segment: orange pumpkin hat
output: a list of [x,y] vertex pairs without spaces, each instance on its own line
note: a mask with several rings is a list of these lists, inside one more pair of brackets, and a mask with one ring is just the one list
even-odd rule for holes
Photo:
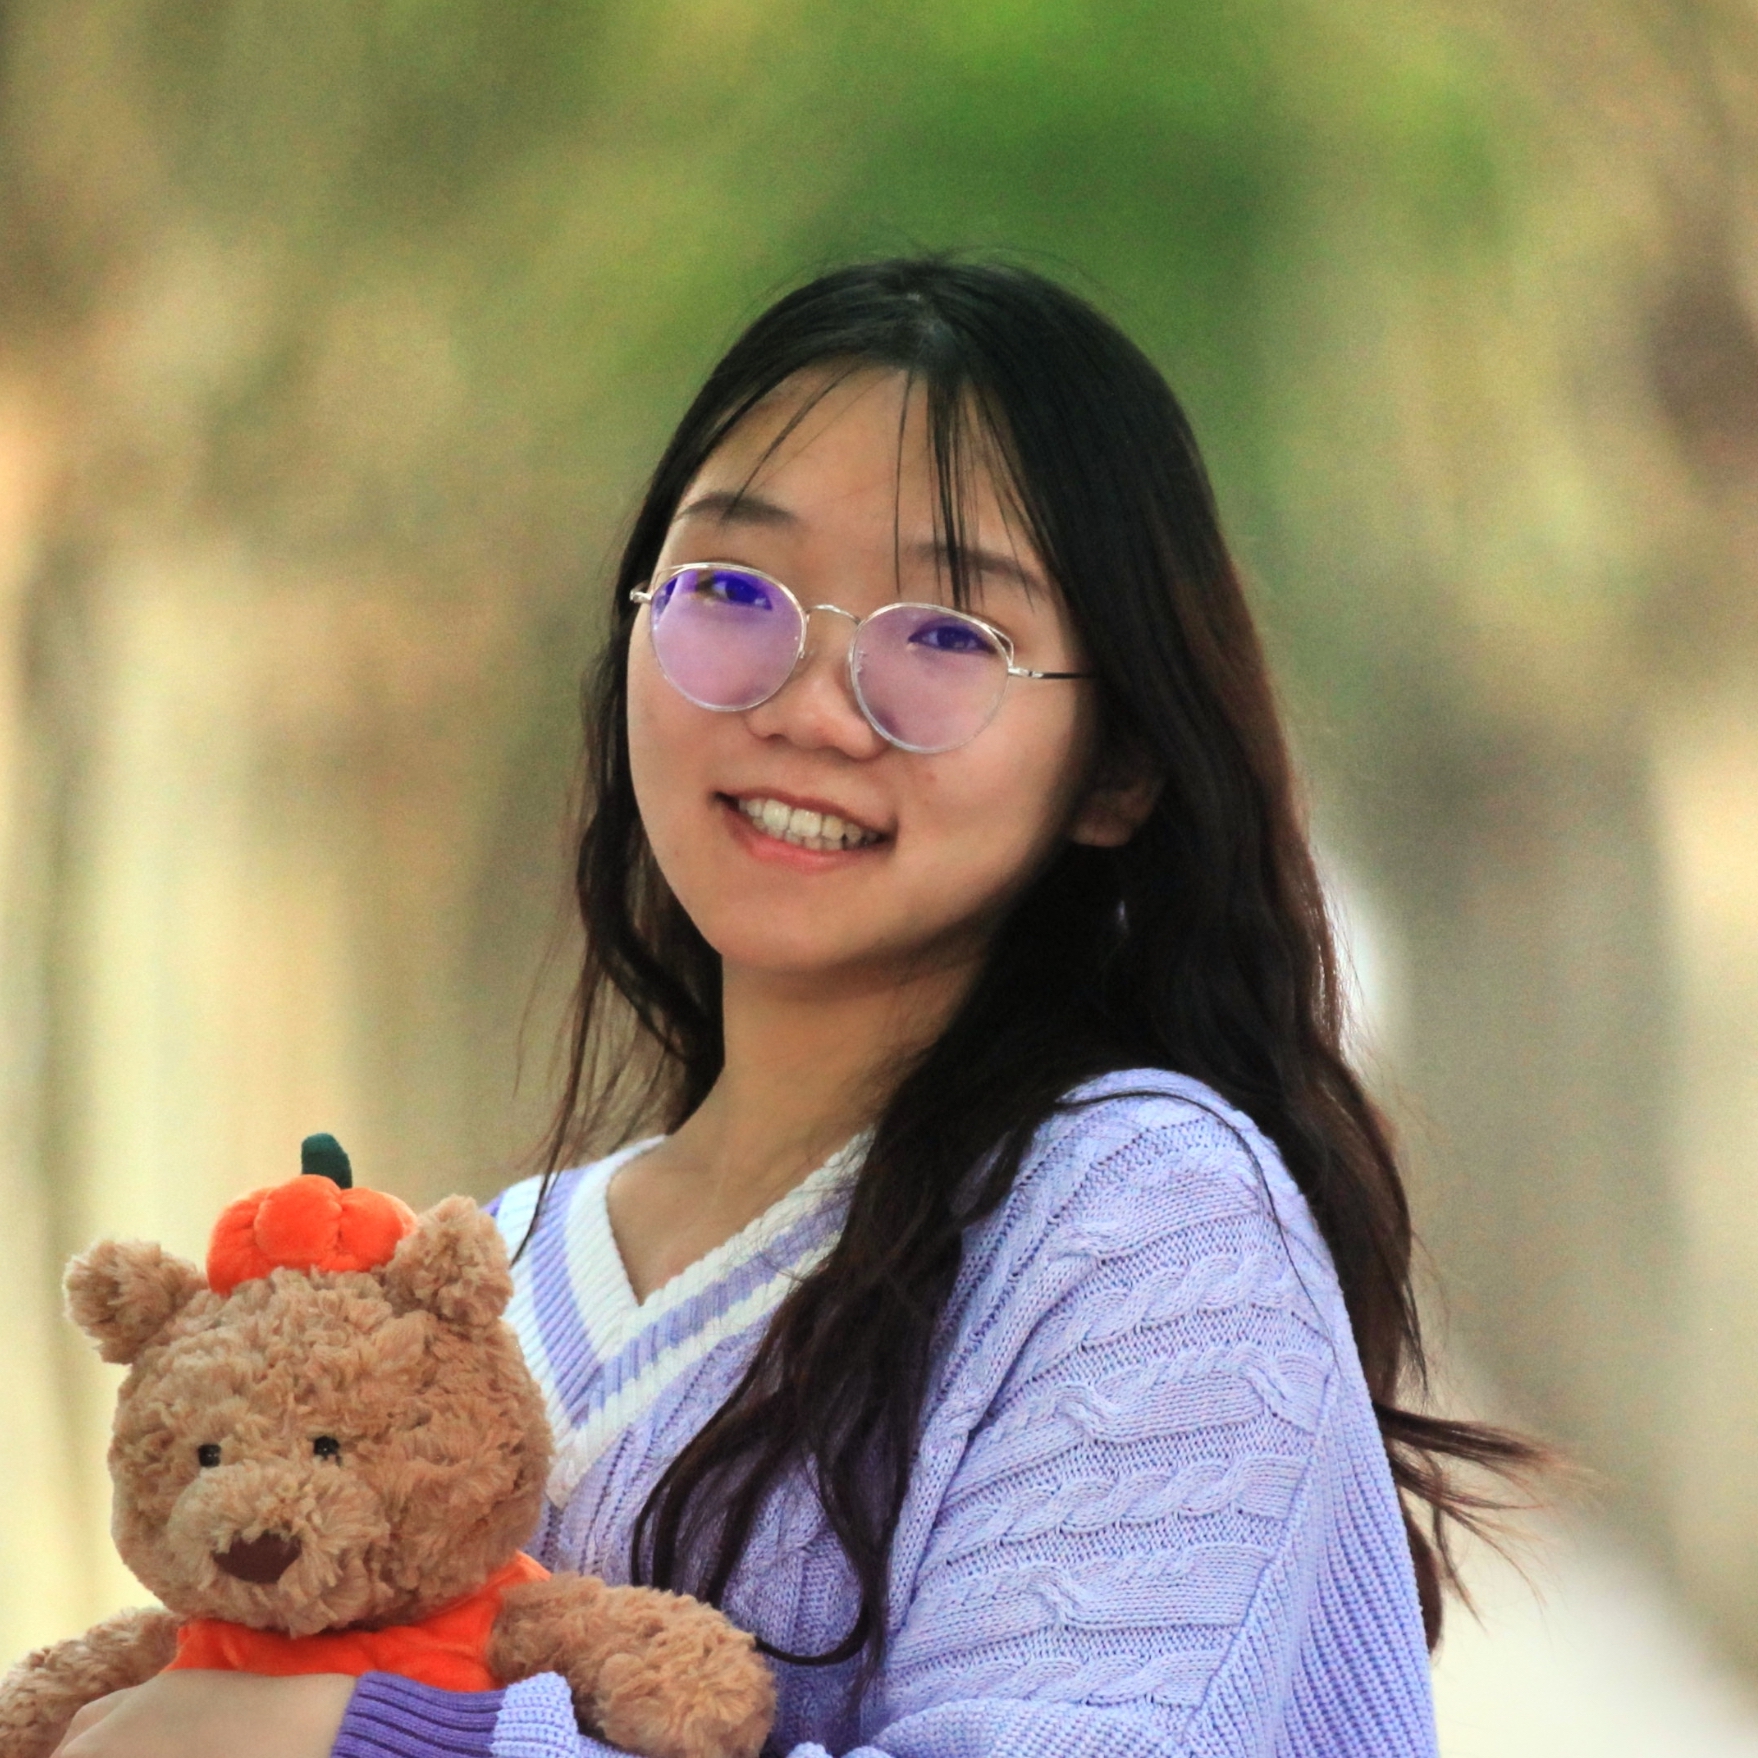
[[333,1272],[366,1270],[388,1263],[398,1244],[415,1226],[414,1213],[398,1199],[383,1192],[353,1188],[349,1158],[331,1135],[313,1135],[301,1143],[302,1174],[282,1184],[257,1190],[231,1203],[222,1212],[211,1236],[206,1267],[208,1284],[217,1294],[228,1295],[242,1282],[264,1276],[277,1267]]

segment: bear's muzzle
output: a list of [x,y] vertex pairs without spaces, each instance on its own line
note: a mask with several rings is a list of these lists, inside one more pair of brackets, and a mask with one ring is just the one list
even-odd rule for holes
[[212,1552],[214,1563],[225,1573],[250,1584],[273,1585],[299,1557],[302,1547],[298,1539],[274,1532],[266,1532],[253,1540],[236,1539],[226,1550]]

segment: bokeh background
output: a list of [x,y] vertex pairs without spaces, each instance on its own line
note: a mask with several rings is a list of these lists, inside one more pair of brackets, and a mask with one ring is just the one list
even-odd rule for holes
[[562,899],[580,690],[621,520],[693,384],[743,321],[803,272],[848,255],[950,245],[1007,250],[1097,298],[1161,361],[1193,413],[1275,652],[1363,995],[1362,1050],[1407,1139],[1452,1396],[1531,1424],[1596,1474],[1596,1492],[1524,1538],[1530,1586],[1478,1557],[1483,1624],[1456,1618],[1439,1670],[1447,1754],[1758,1752],[1758,1058],[1758,11],[1749,0],[175,0],[171,0],[6,0],[0,11],[0,1596],[6,1656],[140,1596],[109,1550],[101,1450],[113,1383],[57,1316],[59,1264],[98,1233],[148,1235],[195,1254],[222,1200],[290,1172],[302,1133],[333,1129],[369,1179],[420,1201],[516,1173],[547,1113],[557,1012],[573,953]]

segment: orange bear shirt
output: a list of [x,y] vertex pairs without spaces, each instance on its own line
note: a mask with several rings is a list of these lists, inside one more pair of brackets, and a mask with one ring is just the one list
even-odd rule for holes
[[330,1673],[360,1676],[372,1671],[393,1673],[427,1685],[457,1691],[490,1691],[504,1683],[488,1670],[485,1654],[504,1590],[519,1583],[549,1579],[549,1571],[522,1552],[473,1593],[416,1623],[371,1630],[353,1629],[295,1637],[216,1619],[193,1619],[179,1629],[176,1656],[167,1669],[209,1669],[277,1676]]

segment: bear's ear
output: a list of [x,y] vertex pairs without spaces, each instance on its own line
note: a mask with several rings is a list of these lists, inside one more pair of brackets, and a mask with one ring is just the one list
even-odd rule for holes
[[494,1324],[512,1296],[512,1282],[505,1248],[494,1220],[467,1197],[449,1197],[419,1217],[414,1230],[401,1240],[383,1274],[386,1293],[395,1311],[425,1309],[449,1324],[466,1329],[484,1329]]
[[133,1362],[196,1294],[205,1290],[206,1282],[197,1266],[168,1253],[157,1244],[137,1241],[101,1241],[71,1261],[64,1278],[65,1307],[69,1318],[96,1343],[103,1361],[125,1365]]

